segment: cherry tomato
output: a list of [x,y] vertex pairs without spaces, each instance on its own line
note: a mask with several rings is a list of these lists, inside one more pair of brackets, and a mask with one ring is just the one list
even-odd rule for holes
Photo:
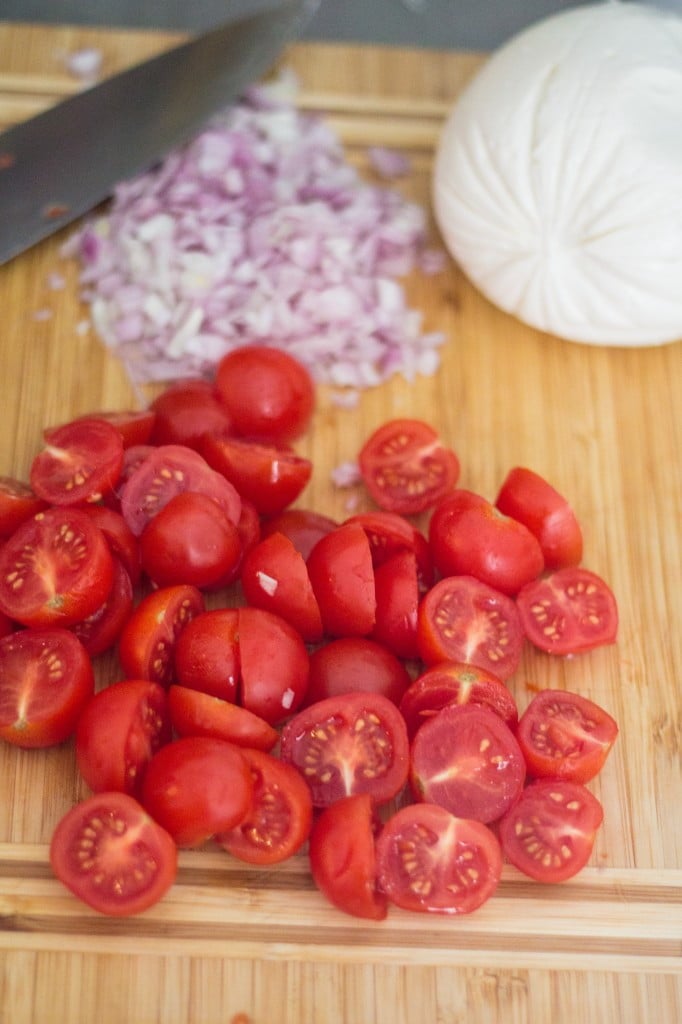
[[121,791],[139,798],[142,780],[146,766],[155,752],[172,738],[167,693],[160,684],[147,680],[121,680],[101,690],[88,702],[77,724],[75,736],[76,763],[83,778],[93,792]]
[[579,564],[582,558],[583,548],[582,530],[568,501],[540,475],[524,467],[515,467],[509,472],[500,489],[495,504],[501,512],[524,524],[537,537],[542,550],[546,569],[551,570]]
[[618,734],[618,724],[603,708],[579,694],[563,691],[546,689],[535,696],[522,715],[518,725],[517,736],[531,776],[560,778],[582,783],[588,782],[599,773]]
[[112,587],[114,575],[114,562],[104,535],[86,513],[79,509],[53,507],[41,512],[18,527],[0,549],[0,610],[16,621],[27,626],[72,625],[96,611],[105,601]]
[[204,611],[204,603],[201,593],[197,588],[187,585],[178,585],[153,591],[141,600],[126,623],[120,637],[118,652],[124,675],[128,678],[152,680],[168,687],[174,678],[174,650],[176,642],[182,631],[194,617]]
[[99,655],[112,648],[119,639],[125,624],[130,616],[133,606],[133,587],[127,571],[119,559],[114,557],[114,578],[111,590],[103,604],[92,614],[69,627],[85,647],[91,658]]
[[518,724],[518,712],[513,696],[502,681],[490,671],[468,664],[446,661],[426,669],[412,682],[400,702],[399,707],[407,725],[408,733],[411,740],[421,725],[447,706],[472,704],[486,707],[498,714],[513,732]]
[[306,561],[311,550],[320,538],[333,530],[339,524],[331,518],[311,510],[298,508],[288,508],[274,516],[267,518],[261,525],[261,535],[264,539],[275,532],[281,533],[289,539]]
[[125,450],[133,446],[148,444],[155,421],[155,412],[149,408],[142,410],[100,411],[92,412],[71,422],[94,419],[105,421],[117,429],[121,435]]
[[432,507],[455,486],[459,475],[459,461],[454,451],[443,445],[436,431],[426,423],[412,419],[396,419],[386,423],[373,432],[362,447],[358,458],[361,475],[369,493],[380,508],[404,515],[416,514]]
[[525,788],[516,804],[512,806],[499,823],[499,836],[504,854],[511,863],[526,875],[540,882],[553,883],[565,881],[579,872],[589,861],[597,832],[603,820],[603,809],[596,797],[581,784],[567,780],[543,779],[531,783]]
[[180,736],[210,736],[230,741],[236,745],[269,752],[275,747],[280,734],[266,721],[245,708],[210,694],[178,685],[172,685],[168,692],[170,715],[174,731]]
[[20,525],[30,519],[36,514],[46,508],[48,504],[34,493],[28,484],[11,477],[3,476],[0,480],[0,541],[9,537],[16,529]]
[[244,558],[240,578],[243,592],[248,604],[271,611],[285,619],[298,631],[307,643],[313,643],[322,639],[323,629],[319,606],[312,587],[305,560],[287,537],[279,533],[273,533],[252,547]]
[[438,504],[431,518],[429,526],[429,540],[436,568],[444,576],[469,575],[512,597],[525,584],[536,578],[543,569],[544,560],[539,542],[526,526],[503,514],[484,498],[472,492],[459,489]]
[[311,461],[284,447],[227,436],[207,435],[200,442],[199,450],[210,466],[231,482],[242,497],[252,502],[260,515],[275,515],[280,513],[299,497],[310,479],[312,471]]
[[447,914],[467,914],[479,908],[494,892],[500,880],[502,868],[502,855],[498,841],[490,829],[480,822],[457,818],[443,807],[426,803],[402,807],[389,819],[378,838],[376,846],[379,885],[392,903],[406,910]]
[[155,445],[184,445],[191,448],[196,448],[205,433],[229,433],[231,429],[231,420],[226,408],[219,398],[213,385],[206,381],[196,380],[175,382],[152,401],[150,408],[156,416],[150,442]]
[[605,581],[595,573],[579,566],[558,570],[525,586],[517,596],[516,602],[523,630],[527,638],[539,649],[552,654],[567,655],[580,653],[615,642],[618,626],[618,611],[615,597]]
[[321,612],[324,633],[330,636],[368,635],[374,627],[375,622],[376,600],[373,564],[370,546],[364,529],[357,524],[344,524],[320,539],[311,552],[307,561],[308,574]]
[[323,810],[315,822],[309,838],[309,856],[312,876],[318,888],[332,905],[353,916],[374,920],[383,920],[387,914],[387,902],[385,894],[378,890],[376,882],[375,825],[373,803],[368,793],[362,793],[338,799]]
[[117,482],[111,491],[103,495],[103,504],[107,507],[121,513],[121,498],[127,481],[142,464],[155,450],[154,446],[147,444],[140,444],[124,448],[123,463]]
[[100,913],[120,917],[138,914],[158,902],[173,884],[177,873],[177,848],[170,835],[151,818],[134,798],[120,791],[94,795],[71,808],[60,821],[54,831],[50,847],[50,862],[55,875],[75,896]]
[[504,681],[515,672],[520,662],[523,640],[523,634],[517,608],[512,599],[471,576],[444,577],[436,583],[421,601],[418,614],[418,643],[422,659],[428,666],[444,661],[457,661],[488,670]]
[[335,638],[313,651],[310,657],[310,674],[306,702],[310,704],[323,699],[353,692],[367,692],[380,693],[397,705],[412,680],[404,665],[393,653],[376,641],[362,637]]
[[232,829],[245,819],[251,807],[253,783],[248,763],[239,748],[224,740],[206,736],[194,736],[177,739],[161,747],[148,762],[142,785],[142,804],[157,822],[167,830],[179,847],[198,847],[215,834]]
[[240,674],[239,647],[239,617],[236,608],[221,608],[200,612],[188,622],[179,634],[174,646],[174,663],[176,680],[184,687],[199,691],[232,702],[236,701]]
[[422,533],[403,516],[384,510],[358,513],[348,518],[344,523],[360,525],[366,532],[370,545],[374,568],[379,568],[396,554],[407,552],[413,553],[417,562],[420,588],[427,589],[433,582],[433,563],[428,542]]
[[414,553],[406,550],[397,552],[376,568],[374,573],[376,601],[375,623],[371,637],[382,643],[399,657],[406,659],[417,659],[419,655],[417,629],[420,594],[417,559]]
[[120,560],[127,572],[133,585],[137,585],[140,579],[141,571],[138,541],[119,512],[104,505],[87,505],[82,508],[103,533],[113,555]]
[[235,432],[250,438],[279,442],[289,441],[303,434],[308,428],[314,408],[315,397],[313,379],[301,363],[282,350],[262,345],[245,345],[227,354],[217,366],[215,383],[218,393],[230,416]]
[[30,482],[34,493],[53,505],[70,505],[99,500],[103,494],[111,491],[119,476],[123,462],[123,440],[119,431],[105,420],[91,418],[77,420],[45,431],[45,448],[35,456],[30,468]]
[[513,733],[498,714],[484,706],[471,704],[459,705],[450,704],[423,723],[415,735],[410,752],[410,782],[417,799],[442,806],[458,817],[478,821],[488,824],[500,818],[519,796],[525,782],[526,766],[521,749]]
[[281,736],[281,757],[297,766],[310,787],[314,806],[324,807],[343,796],[367,792],[377,804],[389,800],[401,790],[407,780],[409,757],[407,734],[402,716],[391,701],[377,693],[356,693],[329,698],[306,707],[285,724]]
[[238,625],[240,672],[240,704],[272,725],[278,725],[300,707],[306,695],[309,675],[309,655],[300,634],[287,622],[279,616],[262,609],[243,607],[238,609]]
[[71,736],[81,713],[94,692],[94,676],[90,658],[80,642],[69,630],[57,628],[19,630],[0,638],[0,737],[13,745],[26,748],[48,747],[62,742]]
[[251,808],[242,822],[231,830],[215,836],[217,840],[231,855],[250,864],[267,865],[280,863],[299,851],[308,838],[312,825],[313,811],[310,791],[297,769],[266,752],[244,749],[243,754],[250,768],[253,785]]

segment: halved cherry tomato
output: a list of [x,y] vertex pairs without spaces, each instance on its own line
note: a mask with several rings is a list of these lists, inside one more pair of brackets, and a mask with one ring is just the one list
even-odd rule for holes
[[535,777],[563,778],[582,783],[588,782],[599,773],[618,734],[618,724],[603,708],[577,693],[548,689],[541,691],[533,698],[521,717],[518,725],[517,738],[525,758],[529,774]]
[[513,696],[502,681],[490,671],[470,664],[446,661],[435,665],[422,672],[411,684],[401,700],[399,707],[406,723],[410,740],[414,737],[419,727],[444,707],[453,704],[459,706],[467,704],[481,705],[489,708],[500,716],[507,726],[514,731],[518,723],[518,711]]
[[428,666],[443,661],[456,661],[474,665],[490,671],[504,681],[514,673],[520,662],[523,640],[523,634],[517,609],[514,600],[470,576],[444,577],[436,583],[421,601],[418,616],[418,642],[422,659]]
[[103,503],[106,507],[111,508],[120,513],[122,493],[129,478],[155,450],[154,446],[146,444],[139,444],[124,449],[123,464],[117,481],[113,489],[103,496]]
[[403,719],[395,705],[379,693],[354,693],[326,699],[305,708],[285,724],[281,737],[281,755],[284,760],[296,765],[310,787],[314,805],[323,808],[343,796],[368,792],[376,803],[389,800],[401,790],[407,780],[409,757],[407,734]]
[[120,917],[138,914],[158,902],[170,888],[177,875],[177,848],[171,836],[149,816],[134,798],[120,791],[94,795],[71,808],[59,822],[53,834],[50,847],[50,862],[55,875],[75,896],[100,913]]
[[417,659],[419,655],[417,631],[420,591],[417,559],[413,551],[397,551],[374,570],[376,602],[375,624],[370,637],[382,643],[399,657],[406,659]]
[[311,510],[297,507],[286,509],[274,516],[265,519],[261,527],[261,536],[265,538],[275,532],[279,532],[288,538],[306,561],[311,550],[320,538],[330,532],[339,525],[336,521],[329,517]]
[[558,655],[568,655],[580,653],[615,642],[618,626],[618,609],[614,594],[602,578],[589,570],[579,567],[570,567],[558,570],[525,586],[517,595],[516,602],[523,630],[530,642],[543,651]]
[[429,522],[429,541],[436,569],[444,576],[469,575],[512,597],[525,584],[536,578],[543,569],[544,559],[539,542],[526,526],[503,514],[483,497],[472,492],[460,489],[455,491],[438,504]]
[[275,728],[254,713],[230,701],[184,686],[172,685],[168,692],[170,714],[173,728],[179,736],[210,736],[230,741],[240,747],[246,747],[270,752],[275,746],[280,736]]
[[240,704],[273,725],[278,725],[295,712],[305,699],[309,675],[309,655],[300,634],[283,618],[263,609],[240,607],[238,611],[238,626],[240,673]]
[[181,631],[175,643],[174,654],[175,677],[182,686],[232,702],[237,700],[240,675],[239,646],[239,616],[236,608],[219,608],[204,611],[192,618]]
[[603,808],[595,796],[583,785],[568,780],[542,779],[527,785],[517,802],[505,815],[499,823],[499,836],[504,854],[511,863],[526,875],[540,882],[553,883],[565,881],[579,872],[589,861],[597,832],[603,820]]
[[178,381],[168,387],[152,401],[150,408],[156,416],[150,442],[155,445],[177,444],[196,449],[204,433],[230,433],[231,421],[228,411],[218,397],[215,387],[209,381],[198,380]]
[[322,639],[323,629],[319,606],[312,587],[305,560],[286,536],[276,532],[254,545],[244,558],[240,577],[242,589],[247,602],[252,606],[266,609],[286,619],[301,635],[307,643],[314,643]]
[[392,903],[406,910],[447,914],[467,914],[479,908],[494,892],[500,880],[502,868],[502,856],[499,843],[492,831],[485,824],[455,817],[443,807],[423,803],[402,807],[387,822],[378,838],[376,846],[379,885]]
[[225,477],[245,499],[250,500],[261,515],[275,515],[281,512],[300,496],[312,475],[312,464],[310,460],[298,455],[291,449],[246,439],[227,436],[207,435],[200,441],[199,450],[210,466]]
[[155,412],[149,408],[140,410],[126,410],[94,411],[72,422],[85,419],[94,419],[103,420],[116,428],[121,435],[125,449],[138,445],[143,445],[149,442],[155,419]]
[[378,889],[375,844],[375,832],[379,828],[370,794],[364,793],[340,798],[322,811],[312,829],[309,841],[309,856],[312,876],[317,886],[333,906],[353,916],[374,920],[383,920],[387,914],[387,900],[385,894]]
[[458,817],[482,822],[488,824],[500,818],[519,796],[525,782],[526,766],[521,749],[513,733],[498,714],[486,707],[472,704],[460,705],[450,704],[423,723],[415,735],[410,752],[410,782],[417,799],[443,806]]
[[231,830],[216,835],[217,842],[236,858],[251,864],[268,865],[280,863],[299,851],[308,838],[312,826],[313,812],[310,791],[297,769],[266,752],[244,748],[243,754],[250,768],[253,785],[251,808],[242,822]]
[[362,478],[372,498],[383,509],[405,515],[416,514],[432,507],[456,485],[460,470],[459,461],[454,451],[442,443],[437,432],[429,425],[419,420],[409,419],[396,419],[386,423],[373,432],[361,449],[358,458]]
[[312,377],[303,365],[283,350],[263,345],[244,345],[227,354],[218,365],[215,380],[216,389],[231,418],[234,430],[242,436],[281,443],[289,441],[303,434],[309,425],[314,408],[315,395]]
[[124,626],[130,616],[133,606],[133,586],[127,571],[118,558],[114,556],[114,578],[111,589],[104,603],[92,614],[69,627],[82,643],[91,657],[95,657],[112,648],[119,639]]
[[409,552],[413,553],[417,562],[420,588],[427,589],[433,582],[433,561],[427,539],[412,523],[401,515],[381,509],[369,512],[357,513],[345,520],[345,524],[354,524],[362,526],[368,536],[374,568],[378,568],[398,553]]
[[371,550],[365,530],[359,524],[343,524],[319,540],[308,557],[307,566],[310,579],[321,613],[324,632],[330,636],[369,635],[375,624],[376,598]]
[[119,512],[104,505],[94,505],[90,504],[82,508],[103,533],[113,555],[120,560],[127,572],[133,585],[137,585],[140,579],[141,571],[138,541]]
[[310,704],[326,698],[353,692],[367,692],[380,693],[395,704],[399,703],[411,680],[409,673],[398,657],[380,643],[365,637],[343,637],[331,640],[314,650],[310,656],[310,672],[306,703]]
[[15,530],[19,526],[47,507],[48,503],[34,493],[28,484],[12,477],[2,476],[0,480],[0,540],[8,538]]
[[167,693],[160,684],[147,680],[123,680],[114,683],[101,690],[88,702],[77,724],[75,738],[76,763],[83,778],[93,792],[120,791],[138,797],[146,766],[155,752],[172,738]]
[[113,584],[114,562],[104,535],[84,511],[74,508],[51,507],[19,526],[0,549],[0,609],[11,618],[25,626],[72,625],[98,610],[107,598]]
[[246,818],[251,805],[253,785],[248,763],[239,748],[225,740],[202,736],[179,738],[161,747],[148,762],[142,785],[142,804],[157,822],[168,831],[179,847],[197,847],[216,834],[233,828]]
[[57,505],[71,505],[98,500],[112,489],[120,474],[123,462],[123,440],[121,434],[112,424],[100,419],[88,418],[75,421],[44,431],[45,447],[34,458],[30,468],[30,484],[35,493],[49,503]]
[[524,467],[515,467],[509,472],[502,485],[495,502],[500,511],[525,525],[538,539],[543,553],[546,569],[551,570],[579,564],[582,558],[583,548],[582,531],[574,512],[566,499],[540,475]]
[[80,641],[70,631],[60,628],[18,630],[0,639],[0,737],[13,745],[26,748],[48,747],[62,742],[71,736],[81,713],[94,692],[94,676],[90,658]]
[[178,637],[191,620],[205,610],[203,598],[198,588],[187,585],[178,585],[153,591],[142,599],[128,620],[121,633],[118,650],[119,658],[125,677],[133,679],[150,679],[168,687],[174,678],[174,650]]

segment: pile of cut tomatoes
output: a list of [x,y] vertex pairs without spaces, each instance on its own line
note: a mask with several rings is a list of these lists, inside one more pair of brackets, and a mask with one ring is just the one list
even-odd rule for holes
[[[494,502],[457,486],[460,461],[427,423],[402,418],[382,425],[358,452],[359,473],[377,508],[338,521],[294,505],[311,476],[312,464],[291,447],[309,425],[316,397],[310,375],[288,355],[268,347],[246,346],[223,359],[213,380],[175,383],[141,412],[96,413],[47,429],[26,483],[6,478],[0,482],[0,737],[26,749],[73,741],[78,769],[92,793],[56,824],[50,852],[54,873],[74,894],[101,913],[138,914],[160,899],[176,878],[178,849],[213,843],[252,865],[273,865],[306,850],[315,883],[333,905],[360,918],[382,919],[390,906],[451,914],[474,911],[495,892],[505,859],[536,880],[553,883],[572,877],[588,860],[604,813],[586,784],[600,771],[619,729],[607,711],[578,693],[542,689],[521,715],[505,682],[516,672],[525,642],[561,656],[615,642],[617,603],[604,580],[581,566],[583,534],[569,503],[544,479],[527,468],[512,468]],[[121,678],[105,686],[96,679],[97,658],[115,650]],[[421,513],[429,514],[425,531],[414,524]]]

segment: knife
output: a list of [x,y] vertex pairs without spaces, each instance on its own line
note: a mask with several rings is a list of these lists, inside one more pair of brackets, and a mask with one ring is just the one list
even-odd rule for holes
[[0,134],[0,265],[81,216],[109,196],[117,183],[145,170],[179,144],[189,139],[212,114],[231,103],[247,86],[268,70],[284,46],[297,34],[318,5],[319,0],[281,0],[275,5],[222,25],[145,62],[141,63],[69,98],[34,117]]

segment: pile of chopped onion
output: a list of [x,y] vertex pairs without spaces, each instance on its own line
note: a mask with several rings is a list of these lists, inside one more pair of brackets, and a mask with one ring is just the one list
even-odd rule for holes
[[[211,121],[199,135],[148,172],[118,186],[106,214],[88,222],[65,246],[65,255],[79,257],[84,300],[89,304],[92,321],[104,343],[119,354],[134,384],[209,374],[224,354],[244,343],[272,344],[288,351],[308,367],[316,380],[337,386],[358,388],[376,385],[398,371],[408,377],[435,372],[442,333],[423,333],[421,313],[408,308],[400,278],[417,266],[429,273],[424,211],[392,190],[366,182],[346,160],[339,140],[322,119],[304,114],[277,86],[254,90]],[[431,260],[432,273],[442,265]]]

